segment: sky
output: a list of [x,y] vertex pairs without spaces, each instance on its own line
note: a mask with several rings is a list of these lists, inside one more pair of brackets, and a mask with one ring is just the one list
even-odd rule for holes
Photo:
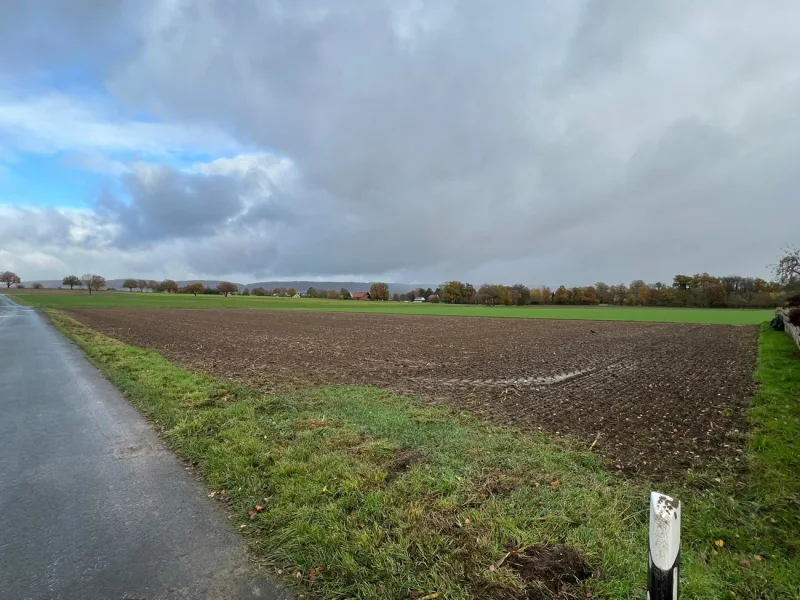
[[800,3],[790,0],[759,3],[734,0],[495,0],[107,0],[0,0],[0,270],[15,270],[24,281],[91,272],[113,277],[256,280],[302,279],[419,282],[461,281],[540,285],[670,281],[674,273],[767,276],[783,246],[800,244],[800,44],[797,39]]

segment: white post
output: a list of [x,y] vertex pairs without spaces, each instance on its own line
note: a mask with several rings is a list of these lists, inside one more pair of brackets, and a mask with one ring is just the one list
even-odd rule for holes
[[681,505],[679,501],[658,492],[651,492],[650,501],[649,560],[647,600],[678,600],[679,594],[680,532],[681,522]]

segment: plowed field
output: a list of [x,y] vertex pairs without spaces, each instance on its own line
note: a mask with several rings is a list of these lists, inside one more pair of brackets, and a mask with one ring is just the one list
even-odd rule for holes
[[417,395],[430,402],[445,403],[496,422],[574,436],[611,460],[617,469],[661,479],[677,478],[688,468],[704,468],[718,461],[735,461],[743,449],[748,397],[753,393],[758,327],[609,322],[520,320],[244,310],[75,309],[69,314],[94,328],[126,342],[157,351],[187,367],[269,388],[288,382],[368,384]]

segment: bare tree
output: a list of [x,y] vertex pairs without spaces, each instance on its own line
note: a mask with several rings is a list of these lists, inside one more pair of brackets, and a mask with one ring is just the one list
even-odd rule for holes
[[139,283],[138,280],[134,279],[126,279],[123,283],[122,288],[128,288],[131,293],[133,289],[137,288]]
[[44,287],[44,285],[43,284],[39,282],[36,282],[32,284],[32,288],[35,289],[43,289]]
[[82,285],[86,286],[91,296],[92,291],[98,291],[102,289],[106,286],[106,282],[105,278],[99,275],[93,274],[85,274],[80,278]]
[[9,271],[4,272],[0,273],[0,282],[6,284],[7,288],[10,288],[12,284],[17,284],[18,286],[21,282],[21,280],[16,273]]
[[784,255],[776,265],[772,265],[775,279],[782,284],[787,285],[791,285],[800,282],[800,248],[786,246],[783,251]]

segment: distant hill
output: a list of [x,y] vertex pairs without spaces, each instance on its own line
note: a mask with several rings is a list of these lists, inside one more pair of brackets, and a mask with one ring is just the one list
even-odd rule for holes
[[[246,284],[249,289],[260,287],[270,290],[280,287],[285,288],[293,287],[300,292],[304,292],[310,287],[327,290],[330,289],[339,290],[344,287],[351,292],[360,291],[369,291],[372,282],[337,281],[264,281]],[[389,283],[390,293],[406,293],[412,290],[421,287],[434,289],[438,286],[426,284]]]
[[[62,280],[26,280],[22,282],[26,287],[30,288],[33,283],[41,283],[44,287],[48,288],[69,287],[62,285]],[[178,285],[183,286],[200,281],[205,287],[215,287],[220,284],[220,280],[188,280],[184,281],[177,281]],[[106,281],[106,289],[113,288],[119,290],[123,290],[122,286],[125,280],[126,279],[111,279]],[[243,284],[236,284],[243,288]]]
[[[251,283],[235,283],[241,290],[246,287],[251,290],[260,287],[270,290],[277,288],[294,288],[300,292],[304,292],[310,287],[327,290],[332,289],[339,290],[346,287],[350,292],[361,291],[369,291],[372,282],[334,281],[262,281]],[[390,293],[406,293],[419,287],[436,289],[437,285],[426,284],[389,283]],[[62,287],[62,280],[32,280],[22,282],[27,288],[36,283],[40,283],[47,288],[55,288]],[[177,282],[180,287],[198,282],[207,287],[213,288],[219,285],[220,280],[182,280]],[[122,285],[125,279],[109,279],[107,283],[107,288],[112,288],[123,291]]]

